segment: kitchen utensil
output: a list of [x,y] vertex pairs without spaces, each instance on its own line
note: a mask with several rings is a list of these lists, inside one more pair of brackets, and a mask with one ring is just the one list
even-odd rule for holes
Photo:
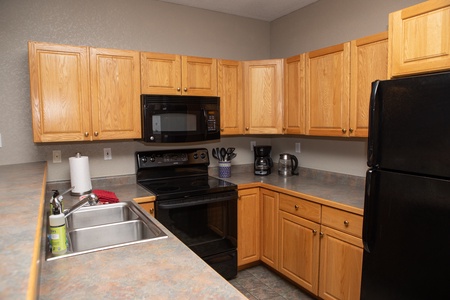
[[298,159],[293,155],[285,153],[281,153],[280,156],[278,166],[278,174],[282,176],[286,176],[297,175],[299,174],[297,170],[298,166]]
[[230,161],[236,157],[236,153],[230,153],[232,154],[228,154],[227,157],[227,161]]
[[220,157],[221,159],[219,160],[224,161],[226,161],[227,156],[226,158],[226,156],[227,152],[225,148],[221,148],[220,151]]
[[220,160],[217,154],[217,152],[215,148],[213,148],[212,151],[212,156],[217,159]]

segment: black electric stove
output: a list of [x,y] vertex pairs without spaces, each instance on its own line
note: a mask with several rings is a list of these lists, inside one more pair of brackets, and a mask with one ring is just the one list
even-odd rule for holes
[[237,202],[238,194],[236,185],[208,175],[209,157],[207,149],[183,149],[136,152],[137,166],[137,183],[155,195],[155,217],[163,225],[222,276],[227,279],[235,277],[237,273]]

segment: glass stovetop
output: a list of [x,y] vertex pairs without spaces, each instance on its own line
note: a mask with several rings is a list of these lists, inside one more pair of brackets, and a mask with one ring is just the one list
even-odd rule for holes
[[145,181],[137,182],[142,186],[157,196],[157,200],[162,200],[171,199],[193,195],[197,195],[235,190],[238,186],[220,179],[204,175],[206,176],[198,176],[177,178]]

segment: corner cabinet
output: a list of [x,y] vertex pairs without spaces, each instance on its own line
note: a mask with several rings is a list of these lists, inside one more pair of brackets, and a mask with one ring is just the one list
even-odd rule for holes
[[440,71],[450,69],[450,0],[436,0],[434,1],[426,1],[399,11],[394,12],[389,15],[389,56],[390,69],[389,73],[393,77]]
[[306,132],[308,135],[329,136],[346,136],[349,124],[348,113],[350,86],[350,42],[337,45],[310,52],[306,54]]
[[242,65],[240,61],[226,60],[218,60],[218,96],[220,97],[221,123],[220,127],[221,135],[229,135],[244,134],[243,125],[244,116],[242,82],[243,78],[242,73]]
[[256,262],[260,260],[260,207],[259,188],[251,188],[249,189],[243,189],[238,191],[238,267],[251,263]]
[[147,52],[141,52],[141,90],[143,94],[187,95],[210,96],[217,96],[217,60],[212,58],[206,58],[190,56],[183,56],[174,54],[170,54]]
[[31,97],[32,113],[33,137],[34,142],[58,142],[81,141],[126,139],[141,138],[139,71],[139,52],[122,50],[93,48],[33,42],[29,42],[30,93]]
[[268,60],[248,61],[243,62],[245,87],[244,88],[244,101],[245,117],[244,121],[246,134],[278,134],[282,133],[283,119],[283,63],[283,59],[272,59]]
[[305,134],[305,54],[301,54],[285,59],[284,62],[284,117],[283,134]]

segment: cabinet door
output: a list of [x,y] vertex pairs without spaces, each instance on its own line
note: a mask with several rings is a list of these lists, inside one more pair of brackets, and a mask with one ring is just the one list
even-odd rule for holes
[[179,55],[158,53],[146,52],[141,52],[141,88],[142,94],[153,94],[176,95],[181,95],[181,56]]
[[88,58],[87,47],[82,47],[33,42],[28,42],[29,52],[30,89],[32,112],[33,136],[34,142],[48,142],[81,141],[90,139],[89,134],[91,130],[90,117]]
[[387,79],[388,53],[388,36],[387,32],[377,34],[356,40],[351,41],[351,87],[350,110],[350,122],[349,135],[356,137],[368,137],[369,102],[371,91],[371,83],[376,80],[382,80]]
[[307,290],[317,295],[318,291],[319,252],[319,235],[320,225],[316,223],[307,220],[282,211],[279,211],[280,250],[279,255],[279,271],[298,284]]
[[223,60],[218,60],[218,96],[220,97],[221,123],[221,134],[226,135],[243,134],[243,124],[244,116],[242,82],[242,67],[241,62],[237,61]]
[[278,218],[279,198],[279,194],[276,192],[264,189],[260,189],[261,215],[261,261],[262,261],[276,270],[278,266]]
[[361,239],[324,226],[321,229],[320,263],[319,296],[323,299],[341,299],[345,300],[360,299],[360,291],[362,271],[363,244]]
[[238,267],[252,262],[260,261],[260,209],[259,188],[239,190],[238,211]]
[[154,217],[155,217],[154,212],[154,202],[148,202],[144,203],[139,203],[140,206],[151,215]]
[[306,54],[306,133],[310,135],[329,136],[348,136],[349,112],[350,74],[350,42],[310,52]]
[[283,134],[305,134],[305,54],[301,54],[285,59],[284,68],[285,89],[284,94],[284,119]]
[[217,96],[217,59],[188,56],[182,56],[182,93],[186,95],[213,96]]
[[283,64],[281,59],[275,59],[271,60],[251,61],[244,62],[244,76],[245,86],[244,90],[245,124],[245,133],[250,134],[273,134],[282,133],[282,129],[283,121],[282,117],[283,101],[283,82],[282,78],[283,74]]
[[415,74],[432,72],[450,69],[450,1],[446,0],[439,1],[426,1],[417,5],[389,14],[389,29],[390,73],[393,77],[398,76]]
[[107,140],[116,139],[126,139],[141,138],[140,94],[139,81],[140,75],[139,52],[133,51],[111,49],[91,48],[90,53],[91,96],[92,110],[93,139]]

